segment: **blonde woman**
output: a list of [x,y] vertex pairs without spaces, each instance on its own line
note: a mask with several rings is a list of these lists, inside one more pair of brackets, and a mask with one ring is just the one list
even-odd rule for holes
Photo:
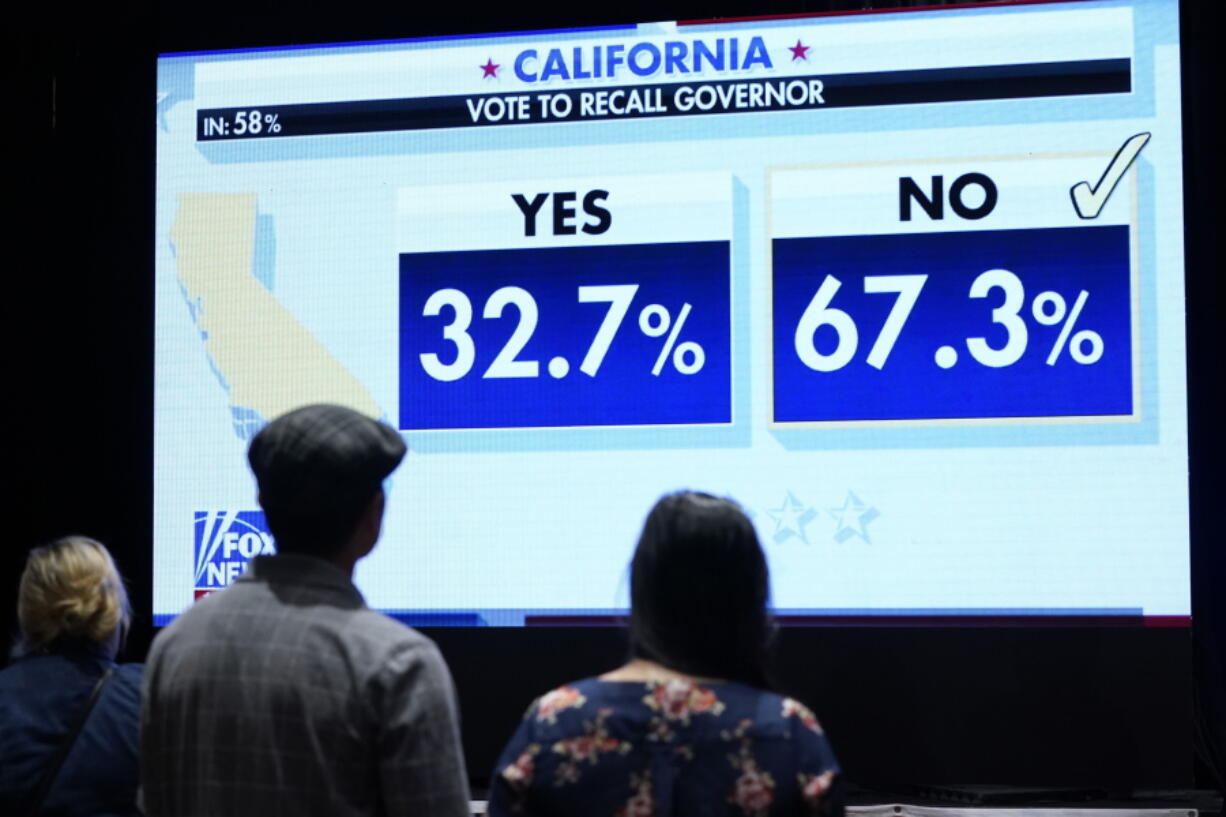
[[116,665],[115,660],[131,619],[125,586],[106,547],[84,536],[71,536],[32,550],[20,580],[17,610],[21,633],[12,664],[0,672],[0,814],[22,817],[26,815],[135,815],[138,774],[137,750],[141,665]]

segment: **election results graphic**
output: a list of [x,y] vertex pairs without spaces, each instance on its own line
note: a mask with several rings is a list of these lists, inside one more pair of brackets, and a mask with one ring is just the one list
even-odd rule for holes
[[[532,184],[457,185],[399,190],[400,286],[400,428],[406,430],[500,428],[730,424],[733,420],[731,378],[731,246],[733,180],[725,174],[622,175],[603,179],[543,179]],[[478,237],[465,228],[478,218],[485,227]]]
[[352,576],[370,607],[411,620],[513,626],[623,612],[629,604],[625,570],[651,505],[666,493],[690,488],[735,498],[748,512],[771,563],[773,604],[785,615],[1188,616],[1188,451],[1179,18],[1174,0],[1060,0],[819,17],[678,22],[161,56],[158,73],[155,334],[155,615],[170,620],[196,595],[227,587],[256,555],[273,551],[245,454],[267,421],[307,403],[340,403],[397,429],[411,452],[387,483],[380,539]]
[[251,559],[259,555],[272,555],[276,551],[262,511],[202,511],[195,514],[194,525],[194,554],[195,558],[194,595],[196,599],[225,588],[246,570]]

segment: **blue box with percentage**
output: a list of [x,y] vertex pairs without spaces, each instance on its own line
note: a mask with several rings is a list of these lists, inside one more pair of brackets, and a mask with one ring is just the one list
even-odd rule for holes
[[1133,309],[1128,226],[1088,226],[1061,228],[778,239],[773,240],[773,422],[778,423],[999,418],[1039,418],[1131,415],[1134,411]]
[[399,425],[402,430],[518,428],[731,423],[730,248],[727,241],[410,253],[400,255],[400,340]]

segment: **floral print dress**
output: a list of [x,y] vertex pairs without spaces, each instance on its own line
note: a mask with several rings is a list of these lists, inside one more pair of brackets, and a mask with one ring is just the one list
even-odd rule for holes
[[663,682],[610,682],[588,679],[551,691],[534,702],[500,757],[491,782],[489,816],[515,815],[576,817],[774,817],[778,815],[838,815],[843,805],[831,790],[840,774],[837,761],[812,711],[793,699],[734,683],[699,684],[678,680]]

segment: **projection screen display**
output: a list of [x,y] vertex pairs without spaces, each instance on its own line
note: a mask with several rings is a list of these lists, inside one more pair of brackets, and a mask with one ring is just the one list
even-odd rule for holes
[[154,602],[159,625],[236,578],[255,555],[275,552],[244,457],[251,436],[269,419],[307,402],[343,403],[399,428],[412,452],[387,482],[383,539],[354,578],[370,605],[415,624],[515,626],[618,615],[628,604],[626,567],[645,514],[660,494],[689,487],[736,498],[752,517],[773,571],[773,605],[780,616],[1113,616],[1181,621],[1190,614],[1178,6],[1173,1],[1092,1],[862,15],[681,23],[162,55],[157,88]]

